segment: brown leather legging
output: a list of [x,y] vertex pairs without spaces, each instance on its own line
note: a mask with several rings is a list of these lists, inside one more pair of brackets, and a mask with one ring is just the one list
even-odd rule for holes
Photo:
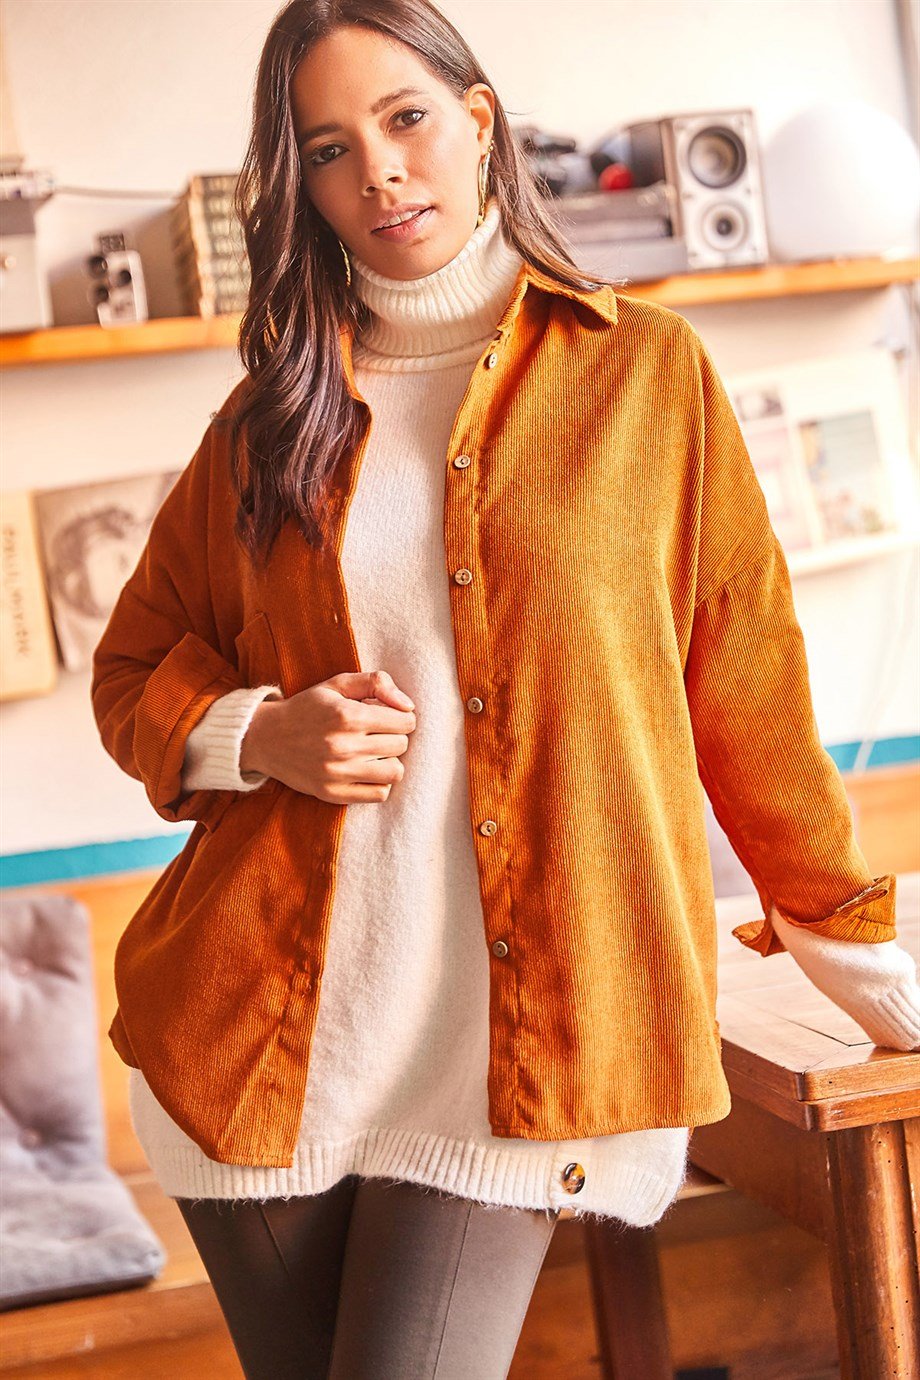
[[538,1276],[558,1218],[553,1210],[488,1207],[420,1185],[389,1179],[361,1179],[351,1174],[323,1194],[283,1200],[176,1199],[213,1286],[247,1380],[505,1380]]

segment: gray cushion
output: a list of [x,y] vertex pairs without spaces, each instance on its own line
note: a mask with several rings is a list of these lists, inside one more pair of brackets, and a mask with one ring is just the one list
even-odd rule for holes
[[88,911],[74,897],[50,892],[16,890],[0,894],[0,1277],[0,1309],[113,1290],[149,1281],[161,1271],[167,1254],[120,1177],[107,1164],[99,1069],[98,1030]]

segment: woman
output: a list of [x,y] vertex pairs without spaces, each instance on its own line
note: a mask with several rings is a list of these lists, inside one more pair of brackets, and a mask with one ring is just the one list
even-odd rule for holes
[[[702,877],[702,809],[686,718],[685,683],[708,789],[764,900],[789,902],[738,937],[765,954],[788,949],[874,1038],[904,1049],[920,1043],[914,962],[893,942],[893,877],[871,878],[853,839],[841,782],[817,743],[785,573],[719,383],[683,319],[578,273],[549,221],[490,84],[460,36],[426,0],[294,0],[275,19],[262,54],[240,204],[253,276],[241,345],[248,372],[157,517],[148,545],[96,652],[93,705],[107,749],[145,785],[163,817],[200,824],[122,940],[116,967],[120,1009],[110,1035],[132,1072],[132,1115],[147,1156],[196,1240],[248,1377],[503,1377],[559,1212],[575,1210],[645,1226],[658,1220],[681,1187],[690,1128],[728,1112],[711,1004],[714,988],[710,876]],[[649,462],[685,471],[688,402],[652,362],[657,396],[628,372],[656,349],[679,371],[701,359],[708,402],[707,462],[718,477],[716,445],[728,436],[758,546],[744,550],[721,511],[735,497],[710,490],[702,530],[656,492],[656,474],[636,470],[665,543],[659,560],[635,511],[612,512],[618,436],[630,425],[653,429]],[[750,763],[767,773],[755,792],[718,773],[715,652],[723,603],[765,590],[775,686],[793,668],[785,720]],[[616,715],[639,714],[644,685],[670,697],[670,714],[642,733],[632,785],[620,794],[606,698],[614,681],[630,688]],[[778,875],[794,851],[777,840],[791,808],[809,811],[796,894]],[[773,782],[795,788],[762,842],[751,835]],[[230,455],[241,495],[236,532],[251,564],[239,564],[227,531]],[[737,689],[739,762],[752,731]],[[693,567],[697,599],[669,614]],[[575,553],[567,538],[579,516],[593,527]],[[615,626],[622,662],[602,663]],[[632,906],[602,890],[614,874]],[[655,581],[655,623],[641,588]]]

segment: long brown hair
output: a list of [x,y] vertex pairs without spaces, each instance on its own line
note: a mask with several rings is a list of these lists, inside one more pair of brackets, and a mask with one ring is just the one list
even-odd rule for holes
[[[238,346],[249,380],[237,409],[229,410],[234,481],[240,498],[235,529],[252,559],[268,556],[283,521],[292,514],[309,545],[322,545],[320,515],[330,476],[340,458],[355,448],[365,427],[364,407],[349,392],[341,358],[340,329],[349,322],[357,334],[367,322],[368,309],[347,286],[339,239],[305,194],[289,91],[294,69],[313,45],[343,25],[363,26],[409,47],[459,98],[477,81],[494,87],[459,32],[428,0],[290,0],[273,21],[260,56],[255,89],[251,135],[235,195],[235,209],[243,228],[251,278],[248,304],[241,323]],[[498,199],[503,232],[522,257],[563,284],[592,292],[611,280],[582,275],[549,215],[535,175],[515,139],[497,95],[488,191]],[[245,427],[245,484],[238,443]]]

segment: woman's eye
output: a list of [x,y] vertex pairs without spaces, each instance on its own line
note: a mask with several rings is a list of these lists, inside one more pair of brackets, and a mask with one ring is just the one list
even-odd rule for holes
[[[320,156],[331,150],[335,150],[338,146],[333,144],[323,146],[315,151],[308,161],[314,166],[323,166],[335,160],[334,158],[325,158]],[[395,119],[400,120],[407,115],[413,115],[421,117],[401,127],[405,129],[412,128],[421,123],[427,115],[427,111],[420,108],[409,108],[398,113]]]
[[[415,114],[424,118],[427,112],[424,110],[417,108],[413,108],[400,112],[396,118],[401,119],[403,115],[410,114]],[[412,125],[404,127],[411,127],[421,122],[421,120],[412,121]]]
[[319,156],[331,148],[334,149],[336,145],[327,145],[317,150],[309,159],[310,163],[314,166],[321,166],[326,163],[334,160],[322,158]]

